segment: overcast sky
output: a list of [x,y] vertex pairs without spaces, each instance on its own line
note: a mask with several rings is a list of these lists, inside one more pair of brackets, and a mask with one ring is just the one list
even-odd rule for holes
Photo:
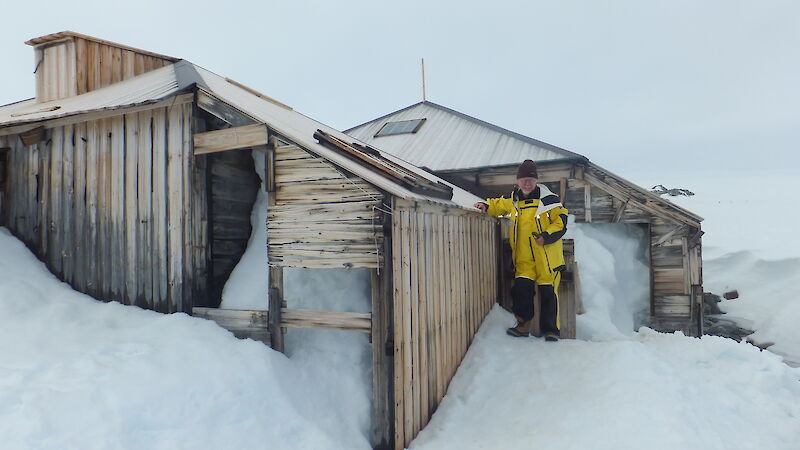
[[69,30],[185,59],[261,91],[330,126],[345,129],[421,100],[420,57],[425,57],[428,100],[587,156],[598,164],[621,175],[651,168],[668,171],[778,167],[800,168],[800,2],[766,0],[560,1],[331,1],[153,1],[112,2],[106,1],[29,1],[3,5],[0,49],[4,62],[0,77],[0,105],[34,96],[33,50],[22,42],[41,35]]

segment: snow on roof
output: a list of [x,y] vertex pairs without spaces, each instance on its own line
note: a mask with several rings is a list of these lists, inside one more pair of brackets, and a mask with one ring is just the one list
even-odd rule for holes
[[[391,153],[416,165],[434,170],[449,170],[515,164],[526,159],[532,159],[538,162],[571,159],[587,159],[581,155],[511,131],[426,100],[345,131],[350,136]],[[406,121],[417,119],[426,119],[416,132],[375,137],[388,122]]]
[[357,175],[366,181],[396,196],[414,200],[422,200],[470,208],[479,198],[409,163],[376,149],[382,157],[393,161],[419,177],[434,183],[443,183],[453,188],[453,199],[449,201],[412,192],[373,169],[355,162],[344,154],[321,144],[313,137],[318,129],[345,141],[354,142],[353,138],[308,117],[278,102],[260,95],[255,91],[184,60],[109,86],[80,95],[41,103],[29,100],[0,107],[0,128],[55,119],[89,112],[117,109],[156,102],[197,86],[222,101],[227,103],[305,149]]

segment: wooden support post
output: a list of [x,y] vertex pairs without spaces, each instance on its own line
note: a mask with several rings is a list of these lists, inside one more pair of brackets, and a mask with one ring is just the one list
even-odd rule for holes
[[[284,306],[284,297],[283,268],[278,266],[269,266],[269,292],[270,328],[272,348],[282,352],[284,351],[284,340],[283,338],[284,330],[281,326],[282,318],[280,312]],[[276,198],[274,190],[275,183],[274,172],[270,174],[266,183],[268,192],[267,207],[268,210],[276,205]],[[274,162],[274,154],[277,141],[275,137],[271,137],[270,141],[270,145],[266,147],[267,161],[271,160],[269,154],[272,154],[272,159]],[[272,187],[272,191],[268,190]]]
[[622,202],[615,213],[614,217],[612,221],[615,223],[617,223],[620,221],[629,201],[629,199],[627,199],[623,201]]
[[592,222],[592,213],[591,209],[592,204],[591,195],[591,184],[586,184],[584,188],[584,200],[585,218],[585,222],[590,223]]
[[559,194],[562,204],[565,203],[568,185],[568,179],[566,178],[561,178],[559,182]]
[[[373,364],[372,446],[376,449],[388,449],[392,447],[394,402],[392,385],[393,377],[393,348],[390,330],[392,322],[390,312],[391,308],[392,276],[392,271],[386,267],[382,270],[372,270],[372,327],[371,336]],[[386,257],[387,266],[391,264],[391,257]],[[391,249],[391,244],[385,245],[384,249]]]
[[283,297],[282,268],[278,267],[270,267],[269,274],[269,282],[270,286],[269,291],[269,327],[271,339],[271,347],[276,350],[282,352],[284,351],[283,328],[281,329]]

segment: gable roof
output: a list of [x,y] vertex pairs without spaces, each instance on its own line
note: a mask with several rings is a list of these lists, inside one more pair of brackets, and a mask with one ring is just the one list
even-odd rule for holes
[[[80,95],[47,102],[28,100],[0,107],[0,134],[3,128],[74,116],[90,112],[120,109],[157,102],[197,88],[238,110],[258,123],[265,123],[272,131],[304,149],[311,152],[356,175],[379,188],[399,197],[415,200],[423,200],[468,208],[479,198],[409,163],[377,149],[370,149],[382,159],[390,162],[429,186],[445,185],[453,190],[452,201],[413,191],[403,184],[367,164],[360,163],[349,156],[342,149],[329,147],[316,140],[314,136],[319,131],[349,144],[356,141],[349,136],[310,118],[283,104],[258,93],[232,80],[225,78],[185,60],[180,61],[126,80]],[[363,143],[355,142],[359,146],[368,147]]]
[[[514,132],[429,101],[423,101],[349,129],[344,132],[355,138],[393,154],[416,165],[434,170],[453,170],[514,164],[526,159],[532,159],[538,162],[573,160],[588,160],[584,156]],[[375,137],[379,130],[388,122],[409,120],[426,119],[415,133],[410,133]]]

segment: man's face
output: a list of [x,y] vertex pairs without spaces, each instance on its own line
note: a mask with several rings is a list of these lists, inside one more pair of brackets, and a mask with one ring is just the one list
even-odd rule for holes
[[524,177],[522,178],[518,178],[517,181],[518,186],[522,192],[526,195],[530,194],[536,187],[537,183],[537,178],[529,177]]

